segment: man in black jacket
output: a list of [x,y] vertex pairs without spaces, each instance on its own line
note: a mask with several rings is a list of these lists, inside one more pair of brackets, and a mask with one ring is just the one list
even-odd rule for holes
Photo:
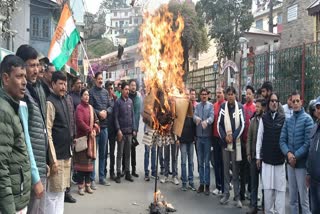
[[129,181],[134,182],[131,176],[129,166],[130,168],[130,161],[131,147],[132,137],[136,135],[137,128],[136,128],[134,116],[134,109],[132,100],[129,97],[129,86],[127,82],[123,82],[121,86],[122,91],[121,96],[116,102],[114,107],[115,125],[116,130],[117,134],[117,175],[116,182],[119,183],[121,182],[121,172],[120,170],[122,161],[121,160],[124,152],[125,162],[125,179]]
[[316,101],[315,105],[316,111],[315,115],[317,116],[318,120],[315,125],[312,131],[311,132],[311,140],[308,157],[307,162],[307,178],[306,176],[307,185],[309,188],[311,195],[311,210],[313,214],[316,214],[320,209],[320,166],[319,168],[320,160],[320,150],[319,146],[320,136],[320,128],[319,124],[320,114],[320,96]]

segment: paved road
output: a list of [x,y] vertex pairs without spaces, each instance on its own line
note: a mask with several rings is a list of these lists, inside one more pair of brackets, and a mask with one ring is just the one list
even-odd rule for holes
[[[153,196],[154,184],[154,180],[147,182],[144,181],[144,171],[143,167],[144,153],[144,145],[140,144],[137,148],[137,169],[140,177],[135,179],[133,183],[127,181],[122,179],[121,185],[111,181],[111,186],[104,186],[98,185],[98,189],[91,195],[87,194],[84,196],[77,195],[77,186],[73,185],[72,190],[73,196],[77,199],[77,203],[73,204],[65,203],[65,213],[80,214],[117,214],[121,213],[136,214],[148,214],[148,205],[152,202]],[[159,188],[168,202],[173,204],[179,214],[210,214],[208,213],[222,214],[229,213],[238,214],[245,213],[248,209],[247,205],[250,202],[245,200],[243,209],[236,208],[233,201],[230,201],[228,205],[220,205],[218,197],[211,194],[207,196],[203,194],[199,194],[194,191],[189,190],[186,192],[181,191],[181,185],[174,185],[173,183],[159,184]],[[195,183],[197,188],[199,182],[198,172],[195,169]],[[211,170],[211,189],[214,185],[214,175],[212,167]],[[141,143],[142,134],[139,132],[138,139]],[[180,173],[180,160],[178,166],[178,172]]]

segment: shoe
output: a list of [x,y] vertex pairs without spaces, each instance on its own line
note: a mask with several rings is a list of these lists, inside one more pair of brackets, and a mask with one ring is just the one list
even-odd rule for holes
[[97,190],[97,187],[95,181],[92,181],[91,184],[91,189],[93,190]]
[[186,184],[182,184],[182,186],[181,190],[183,191],[187,191],[187,185]]
[[116,183],[121,183],[121,176],[117,176],[115,180]]
[[198,187],[197,193],[200,193],[204,192],[204,185],[202,184],[200,184],[199,189]]
[[228,203],[229,200],[229,196],[225,196],[227,195],[223,196],[220,200],[220,203],[223,205]]
[[90,194],[93,194],[94,191],[91,189],[90,185],[86,185],[86,187],[85,191]]
[[126,173],[125,180],[132,182],[135,181],[131,178],[133,177],[129,174],[131,173]]
[[193,183],[189,183],[189,184],[188,188],[193,191],[196,191],[196,189]]
[[211,186],[207,185],[205,187],[205,195],[209,196],[210,194],[210,187]]
[[231,182],[229,185],[229,190],[231,191],[233,188],[233,184]]
[[137,177],[138,179],[139,175],[135,172],[132,172],[132,176]]
[[115,181],[116,177],[114,173],[111,173],[110,175],[110,179],[114,181]]
[[251,207],[248,212],[245,213],[247,214],[257,214],[258,210],[256,207]]
[[240,201],[245,201],[246,198],[244,194],[240,194]]
[[77,179],[77,175],[74,173],[71,178],[71,182],[75,185],[77,185],[78,184]]
[[147,174],[144,179],[146,181],[150,181],[150,178]]
[[112,185],[104,179],[102,180],[100,180],[99,183],[101,185],[108,186]]
[[160,180],[161,183],[165,183],[169,181],[168,177],[165,176],[161,179]]
[[164,169],[161,169],[160,171],[160,175],[164,175]]
[[78,191],[79,195],[83,196],[85,194],[83,186],[81,189],[79,186]]
[[[155,175],[151,175],[150,178],[155,179],[156,177]],[[159,176],[157,176],[157,180],[158,178],[159,180]]]
[[76,199],[72,197],[73,196],[69,193],[65,193],[64,202],[69,203],[76,203]]
[[176,176],[173,178],[173,182],[175,185],[179,185],[180,182],[179,181]]
[[122,170],[121,177],[124,177],[125,176],[125,172],[123,171]]
[[218,189],[214,189],[212,192],[213,195],[219,195],[220,191]]
[[242,208],[242,204],[240,200],[237,200],[236,203],[237,208]]

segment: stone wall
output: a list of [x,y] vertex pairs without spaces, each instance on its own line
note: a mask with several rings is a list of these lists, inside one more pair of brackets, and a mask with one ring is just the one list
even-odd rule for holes
[[[307,7],[315,0],[283,0],[283,30],[281,34],[281,49],[291,47],[297,46],[303,44],[304,42],[308,43],[314,41],[314,30],[313,17],[308,16]],[[297,19],[292,21],[288,22],[287,18],[288,14],[288,8],[296,4],[298,5],[298,12]]]

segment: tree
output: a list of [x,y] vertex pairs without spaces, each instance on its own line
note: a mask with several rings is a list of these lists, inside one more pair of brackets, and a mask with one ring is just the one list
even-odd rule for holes
[[252,0],[201,0],[196,4],[197,11],[199,15],[204,17],[207,23],[210,27],[209,34],[212,39],[214,39],[217,45],[217,55],[219,59],[226,58],[235,60],[235,55],[240,49],[239,39],[243,34],[244,32],[249,30],[252,24],[253,20],[253,15],[251,14]]
[[168,6],[170,12],[174,14],[174,22],[177,18],[178,14],[179,14],[183,17],[185,26],[182,35],[181,39],[182,45],[184,51],[183,56],[184,58],[183,67],[185,71],[184,80],[186,80],[188,75],[189,69],[189,54],[192,49],[196,53],[207,51],[209,47],[209,43],[204,23],[204,18],[197,16],[197,12],[196,12],[194,4],[189,2],[185,1],[181,3],[175,0],[171,0]]
[[114,46],[113,42],[106,38],[102,38],[104,39],[92,40],[87,41],[88,51],[87,53],[89,58],[97,58],[112,52],[117,50],[117,47]]
[[105,12],[106,12],[111,9],[120,8],[125,8],[130,6],[126,3],[126,0],[103,0],[100,5],[98,13]]
[[106,30],[106,17],[105,13],[98,14],[94,14],[87,12],[85,14],[85,20],[86,26],[85,24],[86,39],[101,39]]

